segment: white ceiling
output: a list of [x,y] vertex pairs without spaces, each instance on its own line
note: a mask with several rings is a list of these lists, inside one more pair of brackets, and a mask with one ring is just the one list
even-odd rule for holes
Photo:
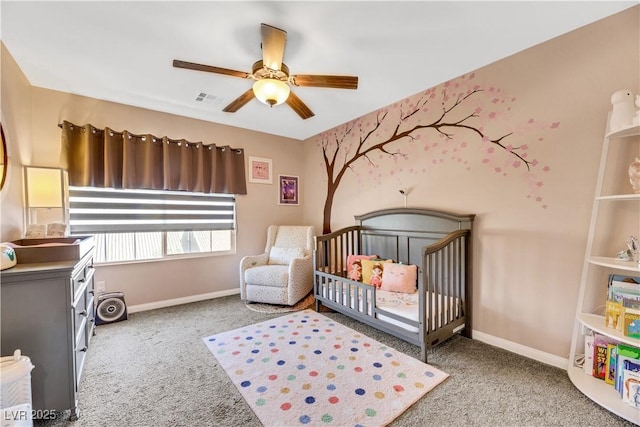
[[[636,5],[639,1],[550,1],[524,2],[520,1],[320,2],[227,1],[223,2],[151,2],[147,1],[85,2],[12,2],[3,0],[0,4],[2,40],[32,85],[36,86],[298,139],[304,139],[453,78],[592,22]],[[284,60],[293,74],[359,75],[358,90],[293,87],[294,92],[315,112],[315,117],[303,121],[286,104],[270,108],[254,99],[234,114],[222,112],[225,106],[251,87],[252,80],[174,68],[171,60],[176,59],[250,72],[252,64],[261,58],[259,25],[263,22],[286,30],[288,36]],[[211,99],[199,103],[195,98],[202,92],[212,95]]]

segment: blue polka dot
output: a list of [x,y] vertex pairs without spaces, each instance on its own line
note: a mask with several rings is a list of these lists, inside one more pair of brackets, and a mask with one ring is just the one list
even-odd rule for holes
[[334,361],[337,360],[337,356],[333,355],[331,357],[330,355],[330,360]]
[[249,381],[244,381],[239,384],[243,387],[249,387],[251,384],[251,382]]
[[377,368],[383,367],[382,366],[382,364],[378,362],[376,362],[372,365]]
[[366,393],[364,389],[360,388],[356,389],[355,392],[356,394],[361,396],[365,394]]
[[285,364],[286,362],[283,360],[279,360],[277,363],[277,365],[281,366]]
[[268,326],[272,329],[277,327],[274,325]]
[[210,343],[211,342],[216,341],[216,338],[209,338]]
[[359,341],[354,339],[355,340],[350,341],[355,344],[359,342]]
[[330,384],[326,386],[327,390],[332,391],[336,390],[336,386],[334,384]]
[[434,377],[435,375],[434,373],[430,371],[426,371],[425,374],[425,376],[430,377]]
[[295,345],[296,343],[296,341],[290,341],[289,344],[291,345]]
[[358,350],[358,348],[354,347],[352,348],[351,349],[352,352],[357,352]]
[[315,350],[314,353],[318,355],[322,353],[322,351],[320,350]]
[[304,338],[308,340],[312,338],[311,336],[305,336]]
[[305,403],[310,404],[316,403],[314,402],[316,401],[315,398],[313,396],[309,396],[305,398]]
[[270,348],[271,347],[273,347],[277,344],[274,342],[272,342],[268,344]]
[[301,323],[307,323],[307,320],[301,320]]
[[300,417],[299,420],[301,424],[307,424],[311,422],[311,418],[307,415],[304,415]]
[[319,329],[314,329],[311,331],[315,332],[319,332]]
[[246,360],[246,363],[253,363],[255,360],[256,359],[250,358]]
[[251,351],[253,352],[251,353],[256,354],[260,352],[260,351],[259,349],[255,349]]
[[297,369],[301,370],[306,368],[306,366],[302,364],[298,365],[297,364]]
[[390,357],[394,356],[390,353],[385,353],[384,356],[389,358]]
[[259,393],[263,393],[267,391],[267,387],[265,386],[261,386],[256,389],[256,391]]
[[377,381],[379,381],[383,378],[380,375],[376,374],[372,376],[372,378]]
[[254,338],[251,336],[249,336],[244,339],[248,340],[252,340]]

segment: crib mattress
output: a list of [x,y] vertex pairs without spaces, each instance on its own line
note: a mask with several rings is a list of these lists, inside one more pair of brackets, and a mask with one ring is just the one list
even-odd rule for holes
[[[419,295],[417,292],[412,294],[395,292],[380,290],[376,290],[376,299],[375,306],[386,311],[401,317],[415,322],[419,322]],[[400,327],[411,332],[418,333],[418,328],[406,323],[378,313],[376,317],[381,320]],[[452,303],[454,307],[458,307],[457,298],[453,297],[449,297],[433,294],[432,299],[439,299],[437,306],[442,310],[448,310]],[[342,292],[342,305],[348,305],[355,310],[355,291],[351,293],[349,304],[347,304],[348,296],[346,292]],[[358,311],[363,312],[363,289],[359,288]],[[368,303],[367,314],[373,316],[371,303],[371,299],[367,298]],[[439,325],[438,313],[434,312],[432,318],[433,324]],[[329,286],[328,298],[334,301],[333,294],[333,288]],[[320,295],[328,295],[325,291]]]

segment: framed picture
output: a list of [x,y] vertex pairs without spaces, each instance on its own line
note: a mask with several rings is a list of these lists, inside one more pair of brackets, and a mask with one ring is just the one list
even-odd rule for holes
[[272,184],[272,160],[270,159],[249,156],[249,182],[256,183],[268,184]]
[[299,205],[299,176],[279,175],[279,205]]

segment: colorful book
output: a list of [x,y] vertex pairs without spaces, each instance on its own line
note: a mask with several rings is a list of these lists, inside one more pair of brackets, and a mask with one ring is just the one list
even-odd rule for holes
[[623,402],[635,407],[640,408],[640,372],[627,369],[623,369],[623,389],[622,398]]
[[609,328],[616,329],[622,332],[622,322],[621,320],[623,316],[623,305],[619,302],[608,300],[606,301],[605,318],[605,326]]
[[625,369],[633,370],[636,364],[640,370],[640,348],[634,347],[624,344],[618,344],[616,365],[618,368],[616,371],[614,387],[621,395],[623,391],[622,385],[623,379],[623,370]]
[[615,382],[616,363],[617,357],[617,344],[608,344],[607,349],[607,354],[606,371],[605,382],[614,386]]
[[623,316],[623,334],[626,336],[637,339],[640,339],[640,310],[629,308],[625,308]]
[[593,376],[599,379],[604,380],[606,376],[607,356],[607,347],[609,342],[605,336],[599,334],[595,334],[594,341],[594,351]]

